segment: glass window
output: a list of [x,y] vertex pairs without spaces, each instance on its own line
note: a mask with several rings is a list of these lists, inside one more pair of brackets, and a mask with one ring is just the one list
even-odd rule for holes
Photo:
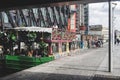
[[8,19],[7,15],[3,12],[4,22],[7,23],[9,22]]

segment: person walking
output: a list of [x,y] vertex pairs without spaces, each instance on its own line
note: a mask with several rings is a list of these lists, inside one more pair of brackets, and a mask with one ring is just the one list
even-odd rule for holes
[[119,44],[119,42],[120,42],[118,38],[117,39],[117,44]]
[[82,39],[80,43],[82,43],[80,45],[82,49],[84,46],[83,40]]
[[88,38],[87,43],[88,50],[90,47],[90,43]]

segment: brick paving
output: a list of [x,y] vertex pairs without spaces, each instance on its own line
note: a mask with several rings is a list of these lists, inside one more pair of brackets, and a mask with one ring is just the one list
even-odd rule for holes
[[71,56],[66,56],[50,62],[45,64],[39,65],[35,67],[24,70],[10,75],[2,78],[0,80],[120,80],[120,64],[119,58],[120,60],[120,55],[118,49],[119,51],[120,46],[115,46],[114,55],[113,53],[114,61],[114,68],[112,73],[109,73],[108,70],[108,64],[107,66],[108,58],[108,50],[107,43],[104,47],[100,48],[89,49],[74,51],[72,55],[71,53]]

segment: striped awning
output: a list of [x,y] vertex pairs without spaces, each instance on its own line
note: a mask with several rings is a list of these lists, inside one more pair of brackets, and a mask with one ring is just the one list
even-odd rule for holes
[[36,32],[45,32],[52,33],[52,28],[48,28],[38,27],[15,27],[17,28],[13,28],[18,31],[23,31]]

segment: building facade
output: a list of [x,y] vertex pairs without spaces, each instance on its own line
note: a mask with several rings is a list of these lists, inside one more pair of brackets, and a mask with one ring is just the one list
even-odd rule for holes
[[[75,49],[76,43],[75,45],[76,36],[77,18],[76,7],[78,6],[74,5],[65,5],[63,6],[45,7],[37,8],[25,9],[13,10],[2,12],[1,13],[1,24],[3,25],[0,25],[1,27],[1,31],[4,31],[9,28],[9,29],[13,29],[17,27],[35,27],[48,28],[52,28],[52,31],[51,38],[49,38],[43,39],[45,38],[41,36],[44,35],[45,37],[44,33],[40,32],[41,37],[42,37],[41,39],[47,43],[49,50],[48,54],[51,54],[58,55],[56,54],[63,55],[64,52],[68,52],[66,54],[70,52],[68,51]],[[9,24],[7,27],[6,24]]]
[[91,25],[89,28],[89,33],[87,34],[94,36],[95,37],[96,36],[97,41],[98,39],[102,39],[104,41],[102,42],[107,42],[109,38],[108,28],[106,27],[101,26],[103,25]]

